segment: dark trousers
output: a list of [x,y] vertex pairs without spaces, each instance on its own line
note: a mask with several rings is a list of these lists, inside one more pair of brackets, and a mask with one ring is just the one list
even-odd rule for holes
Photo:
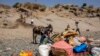
[[41,35],[40,43],[41,45],[46,37],[45,35]]
[[44,39],[47,38],[47,43],[53,43],[53,42],[50,37],[45,35],[41,35],[40,44],[43,44]]

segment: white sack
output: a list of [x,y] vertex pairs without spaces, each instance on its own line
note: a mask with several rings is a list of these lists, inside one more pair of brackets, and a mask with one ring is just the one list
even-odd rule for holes
[[79,38],[78,37],[74,37],[74,42],[76,47],[77,46],[81,45],[81,42],[79,42]]
[[100,48],[96,47],[94,47],[93,49],[92,47],[92,52],[94,56],[100,56]]
[[49,56],[49,52],[51,48],[51,44],[43,44],[39,46],[39,50],[40,56]]

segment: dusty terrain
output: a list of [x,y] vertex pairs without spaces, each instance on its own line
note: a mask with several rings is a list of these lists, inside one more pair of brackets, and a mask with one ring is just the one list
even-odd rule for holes
[[[1,13],[0,16],[0,52],[1,56],[11,56],[12,53],[18,53],[22,50],[24,49],[25,50],[32,50],[32,51],[36,49],[38,45],[30,43],[32,42],[32,27],[28,26],[24,26],[20,24],[19,24],[16,23],[17,19],[18,19],[22,18],[20,17],[21,13],[23,15],[25,14],[23,13],[16,12],[16,9],[10,9],[10,12],[6,13]],[[63,32],[64,30],[67,26],[69,24],[71,28],[76,29],[76,27],[75,22],[78,21],[79,23],[79,25],[78,25],[81,32],[82,36],[87,36],[87,35],[91,36],[98,41],[99,45],[100,43],[100,21],[98,17],[91,17],[93,18],[85,17],[76,17],[71,14],[68,13],[69,16],[68,17],[65,15],[64,14],[65,11],[52,13],[51,12],[47,10],[48,11],[42,12],[34,12],[33,15],[30,16],[25,18],[25,24],[30,24],[31,22],[31,20],[33,20],[35,25],[39,26],[43,25],[41,26],[47,26],[48,24],[52,24],[54,29],[54,32]],[[38,41],[39,42],[40,37],[39,35],[37,39]],[[88,32],[86,32],[87,29],[91,30]],[[17,27],[15,27],[16,25],[17,24]],[[13,28],[14,27],[16,28]]]
[[[15,29],[8,29],[0,28],[0,52],[2,56],[10,56],[14,51],[14,53],[18,53],[22,50],[24,49],[25,50],[35,50],[37,46],[36,44],[32,44],[31,41],[32,43],[32,27],[25,27],[21,25],[17,28]],[[38,19],[40,20],[34,19],[34,22],[37,22],[34,24],[40,25],[44,25],[45,27],[47,23],[51,23],[53,25],[55,33],[56,32],[63,32],[67,25],[70,24],[71,27],[74,28],[75,28],[75,26],[74,21],[75,23],[74,19],[75,21],[74,17],[73,19],[68,19],[57,17],[55,15],[51,15],[47,17],[44,18],[46,19]],[[90,22],[92,22],[92,20],[91,21],[87,21],[88,22],[88,23],[85,23],[86,22],[85,20],[84,20],[80,22],[79,27],[83,36],[91,35],[93,37],[97,40],[100,39],[99,35],[100,37],[100,23],[99,25],[100,21],[99,23],[98,20],[95,22],[90,24],[93,24],[91,25],[88,24]],[[90,29],[90,32],[87,33],[85,30],[87,29]],[[53,21],[47,21],[46,18],[49,18],[51,20]],[[38,40],[39,42],[39,38],[38,36]],[[93,19],[94,18],[89,18],[92,19]],[[94,24],[98,23],[97,24],[97,25]],[[7,48],[8,50],[9,51],[6,50]],[[96,21],[96,18],[95,19]]]

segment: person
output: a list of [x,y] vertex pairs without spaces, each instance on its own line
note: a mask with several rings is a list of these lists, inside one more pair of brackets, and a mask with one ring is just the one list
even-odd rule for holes
[[34,20],[32,18],[31,23],[31,25],[34,26]]
[[41,32],[41,35],[40,44],[43,44],[44,39],[47,38],[48,38],[49,41],[53,41],[50,39],[50,33],[52,33],[53,29],[52,25],[50,23],[48,26],[44,28]]
[[78,32],[81,37],[81,33],[80,30],[78,26],[79,22],[77,21],[75,22],[76,28],[76,32]]

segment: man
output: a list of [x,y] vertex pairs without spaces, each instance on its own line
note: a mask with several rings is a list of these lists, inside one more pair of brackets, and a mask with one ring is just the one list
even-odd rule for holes
[[31,23],[31,25],[34,26],[34,20],[32,18]]
[[47,38],[49,38],[47,39],[51,41],[50,38],[50,33],[52,33],[53,29],[51,24],[49,24],[47,28],[46,26],[41,32],[41,35],[40,44],[43,44],[44,39]]

